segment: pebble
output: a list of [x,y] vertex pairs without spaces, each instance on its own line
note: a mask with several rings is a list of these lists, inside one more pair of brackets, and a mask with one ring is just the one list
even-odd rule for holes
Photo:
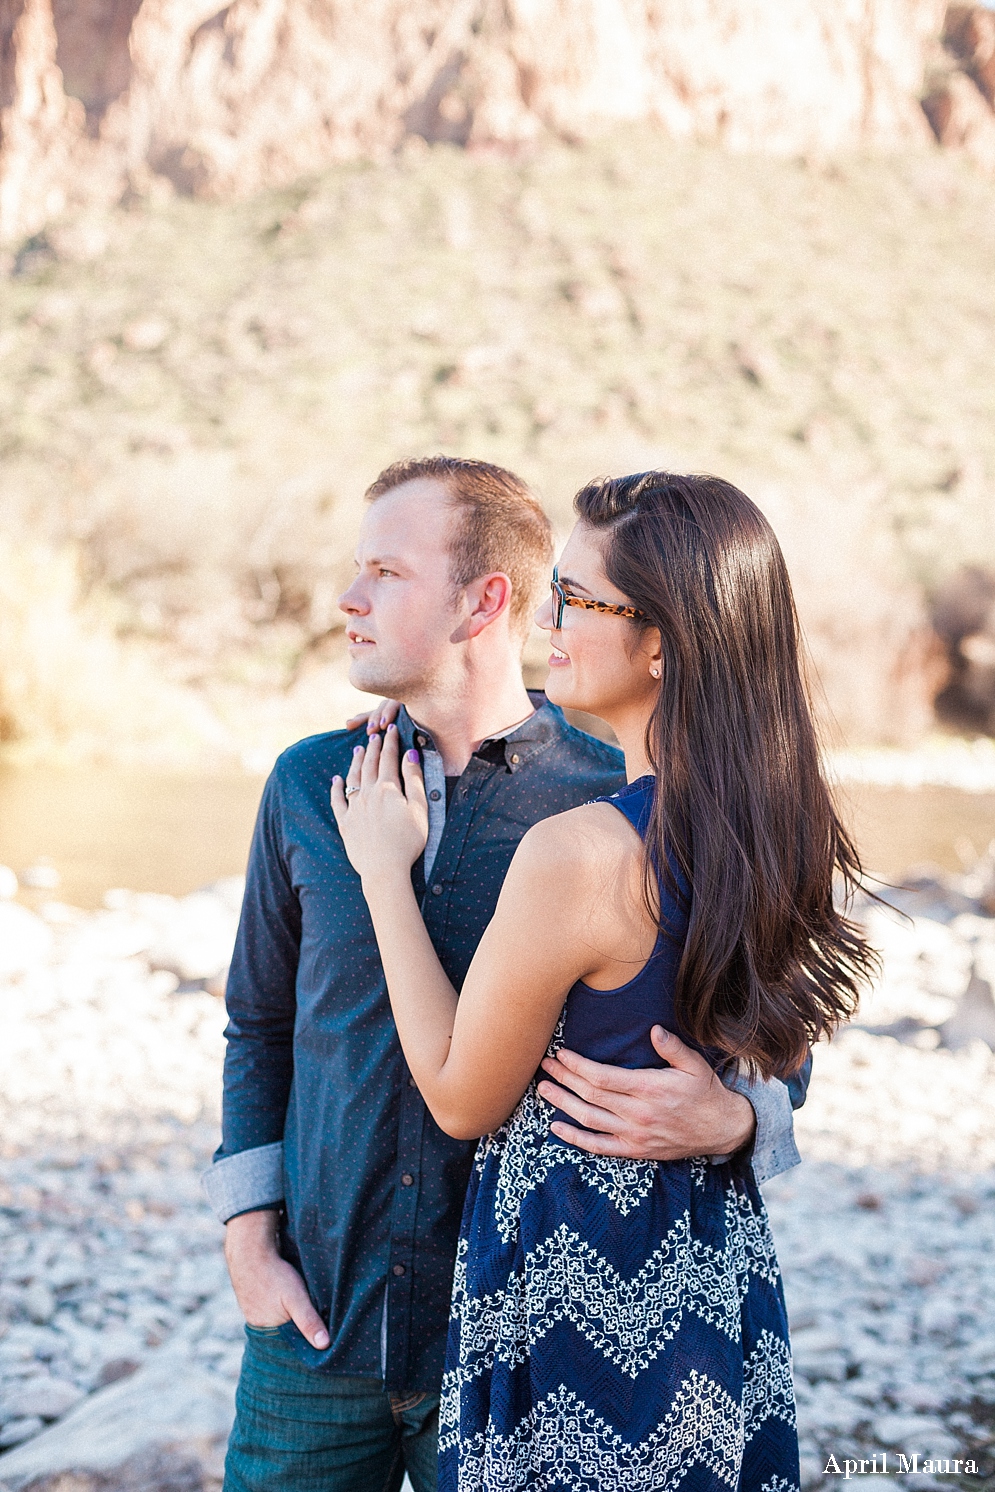
[[[24,930],[20,955],[0,968],[4,1032],[0,1063],[0,1448],[23,1446],[93,1396],[140,1373],[182,1337],[190,1363],[228,1385],[238,1376],[242,1337],[221,1254],[222,1232],[203,1200],[198,1177],[217,1142],[224,1005],[202,986],[227,965],[241,885],[228,882],[191,900],[116,892],[96,914],[50,903],[39,917],[12,901],[0,901]],[[972,888],[920,880],[906,888],[913,920],[868,903],[859,909],[884,956],[883,976],[847,1031],[816,1050],[810,1097],[795,1119],[804,1164],[765,1186],[791,1321],[804,1487],[845,1486],[824,1470],[828,1461],[896,1453],[973,1457],[990,1477],[995,1425],[995,1045],[974,1034],[960,1041],[956,1021],[995,981],[995,921]],[[951,1484],[920,1472],[901,1483],[924,1491]],[[858,1480],[862,1491],[897,1481],[867,1473]]]
[[38,1416],[24,1419],[14,1419],[4,1424],[0,1434],[0,1449],[9,1449],[31,1438],[44,1428],[44,1423]]
[[56,1420],[84,1398],[84,1391],[68,1380],[56,1378],[48,1374],[41,1374],[24,1382],[0,1403],[0,1415],[5,1421],[34,1418],[45,1420]]
[[26,1287],[21,1298],[22,1307],[29,1320],[37,1324],[47,1324],[55,1313],[57,1302],[56,1297],[50,1285],[42,1280],[34,1280]]

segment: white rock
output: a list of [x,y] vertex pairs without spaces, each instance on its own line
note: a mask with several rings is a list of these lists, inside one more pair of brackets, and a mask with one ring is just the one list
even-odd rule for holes
[[12,1420],[5,1424],[0,1435],[0,1448],[6,1449],[18,1445],[36,1435],[44,1429],[44,1422],[38,1416],[29,1418]]
[[238,913],[230,908],[221,897],[209,891],[190,894],[178,903],[176,914],[150,950],[150,962],[157,966],[173,970],[184,980],[208,979],[224,970],[230,961],[237,929]]
[[220,1453],[230,1430],[234,1412],[234,1385],[190,1363],[183,1353],[163,1348],[157,1359],[134,1375],[95,1393],[63,1420],[5,1457],[2,1464],[3,1483],[15,1492],[30,1481],[71,1471],[109,1475],[135,1456],[178,1445]]
[[4,899],[0,904],[0,977],[23,973],[47,961],[53,946],[52,931],[40,917],[16,903]]
[[109,960],[126,959],[145,953],[156,939],[157,931],[154,921],[126,909],[111,909],[96,914],[79,925],[71,946],[74,958]]
[[45,1375],[30,1380],[12,1394],[4,1406],[4,1413],[16,1418],[36,1416],[46,1420],[58,1419],[77,1405],[84,1396],[80,1389],[68,1381]]
[[972,949],[953,927],[924,918],[910,922],[889,909],[873,906],[864,917],[869,939],[883,953],[885,963],[882,976],[873,989],[862,998],[859,1019],[864,1024],[884,1025],[906,1018],[922,1020],[929,1025],[937,1025],[950,1018],[970,977]]
[[873,1423],[873,1434],[879,1443],[903,1452],[908,1455],[914,1452],[921,1456],[954,1454],[956,1442],[941,1421],[933,1417],[895,1413],[887,1413],[876,1417]]
[[33,1323],[40,1325],[48,1324],[55,1312],[57,1303],[55,1295],[49,1285],[43,1281],[37,1280],[31,1282],[22,1293],[21,1302],[26,1314]]

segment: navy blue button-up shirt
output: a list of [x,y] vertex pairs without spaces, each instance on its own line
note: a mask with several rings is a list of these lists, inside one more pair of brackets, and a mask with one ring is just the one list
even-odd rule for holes
[[[329,1327],[330,1347],[319,1353],[290,1323],[282,1330],[306,1364],[332,1373],[382,1377],[390,1389],[437,1391],[441,1380],[455,1250],[474,1144],[447,1137],[436,1125],[410,1078],[396,1035],[378,950],[359,879],[348,861],[328,802],[332,775],[344,775],[365,730],[333,732],[303,740],[281,756],[264,791],[249,863],[244,906],[227,988],[228,1044],[224,1075],[223,1140],[214,1171],[224,1173],[225,1158],[251,1151],[265,1157],[282,1140],[283,1251],[305,1278],[312,1300]],[[539,697],[535,715],[472,758],[451,796],[426,887],[422,860],[412,871],[426,926],[448,976],[459,989],[494,907],[515,849],[530,826],[624,784],[622,753],[568,725],[561,711]],[[416,730],[403,711],[398,724],[407,749]]]

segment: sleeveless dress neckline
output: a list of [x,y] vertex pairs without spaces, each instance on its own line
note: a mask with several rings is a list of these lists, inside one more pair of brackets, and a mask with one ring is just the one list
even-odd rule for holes
[[[798,1492],[799,1470],[787,1321],[782,1286],[766,1215],[748,1156],[713,1165],[705,1158],[654,1163],[590,1155],[550,1133],[556,1111],[539,1097],[534,1080],[509,1120],[479,1145],[469,1186],[458,1249],[440,1419],[439,1492]],[[578,982],[568,994],[549,1054],[564,1046],[598,1060],[632,1068],[664,1065],[648,1038],[651,1024],[675,1029],[673,999],[692,891],[678,876],[677,895],[660,883],[662,932],[648,961],[634,978],[614,991],[596,991]],[[656,782],[649,776],[606,798],[644,834]]]

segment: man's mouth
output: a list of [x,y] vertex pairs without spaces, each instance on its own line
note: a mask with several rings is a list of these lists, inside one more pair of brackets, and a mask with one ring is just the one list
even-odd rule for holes
[[352,629],[347,629],[347,635],[350,645],[375,645],[373,639],[358,632]]

